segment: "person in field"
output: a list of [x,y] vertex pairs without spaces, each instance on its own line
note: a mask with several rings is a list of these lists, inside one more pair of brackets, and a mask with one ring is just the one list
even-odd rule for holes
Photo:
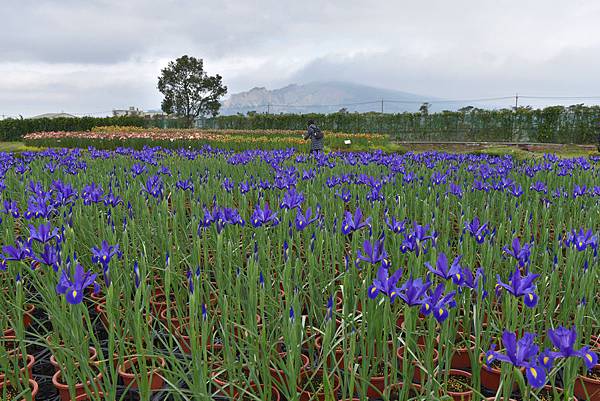
[[310,153],[316,155],[323,151],[324,145],[324,136],[323,132],[319,129],[315,123],[315,121],[311,119],[312,120],[308,120],[308,125],[307,132],[304,136],[305,141],[306,140],[310,139],[311,141]]

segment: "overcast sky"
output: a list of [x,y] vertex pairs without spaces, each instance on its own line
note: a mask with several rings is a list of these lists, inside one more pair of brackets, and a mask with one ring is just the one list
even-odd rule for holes
[[184,54],[204,58],[207,72],[221,74],[231,94],[258,86],[276,88],[287,84],[336,79],[450,99],[504,96],[517,92],[531,95],[600,96],[600,0],[454,0],[402,1],[330,0],[326,1],[242,0],[161,0],[157,1],[119,0],[59,0],[0,0],[0,115],[31,115],[48,112],[90,113],[105,114],[114,108],[134,106],[146,109],[159,109],[161,97],[156,88],[157,76],[168,61]]

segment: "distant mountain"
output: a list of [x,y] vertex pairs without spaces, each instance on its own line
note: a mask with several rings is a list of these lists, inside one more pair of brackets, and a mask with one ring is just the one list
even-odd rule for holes
[[270,90],[263,87],[256,87],[248,91],[234,94],[224,101],[221,109],[220,114],[228,115],[253,111],[260,113],[268,112],[273,113],[329,113],[336,112],[343,108],[350,112],[381,111],[381,100],[384,100],[384,113],[410,111],[417,111],[423,102],[430,101],[437,99],[421,95],[345,82],[314,82],[306,84],[294,84],[278,89]]

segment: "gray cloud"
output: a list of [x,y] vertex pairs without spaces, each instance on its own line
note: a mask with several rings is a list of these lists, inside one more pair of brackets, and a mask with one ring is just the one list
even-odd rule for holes
[[290,83],[333,79],[350,81],[438,97],[463,98],[508,95],[516,92],[545,95],[600,95],[600,80],[596,79],[600,66],[600,3],[581,0],[570,1],[547,0],[478,2],[473,0],[414,2],[384,2],[375,6],[359,0],[305,1],[259,0],[251,1],[134,0],[130,1],[27,0],[1,2],[0,12],[4,16],[0,34],[0,114],[31,114],[62,110],[75,113],[99,112],[130,105],[148,108],[159,107],[160,95],[156,90],[156,77],[170,59],[186,54],[204,58],[208,73],[221,73],[232,92],[259,86],[276,87]]

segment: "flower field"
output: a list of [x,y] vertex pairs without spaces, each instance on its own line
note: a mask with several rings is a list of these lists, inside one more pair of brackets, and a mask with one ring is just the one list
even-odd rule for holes
[[[306,147],[307,143],[303,138],[305,131],[281,130],[209,130],[187,129],[169,129],[108,126],[106,127],[96,127],[89,131],[76,131],[38,132],[25,135],[24,140],[27,145],[43,147],[61,147],[78,148],[92,146],[98,149],[105,149],[112,150],[118,147],[129,147],[141,150],[144,146],[159,146],[173,149],[186,148],[197,148],[203,145],[210,145],[239,151],[259,148],[269,150]],[[388,136],[381,134],[370,134],[366,133],[354,134],[331,132],[326,132],[328,147],[333,150],[358,150],[362,151],[383,148],[389,141]],[[351,145],[344,144],[346,140],[351,140]]]
[[[511,157],[437,153],[334,152],[311,157],[291,149],[256,150],[257,143],[247,150],[222,150],[208,145],[196,150],[156,147],[139,150],[123,147],[112,150],[51,149],[40,152],[0,153],[0,284],[0,391],[2,400],[302,400],[573,400],[600,400],[600,269],[598,250],[600,223],[600,157],[561,159],[552,155],[521,161]],[[107,134],[97,131],[30,136],[29,140],[87,141]],[[124,134],[125,143],[149,132],[132,129]],[[225,133],[227,139],[245,137],[243,133]],[[265,133],[265,144],[279,136]]]

